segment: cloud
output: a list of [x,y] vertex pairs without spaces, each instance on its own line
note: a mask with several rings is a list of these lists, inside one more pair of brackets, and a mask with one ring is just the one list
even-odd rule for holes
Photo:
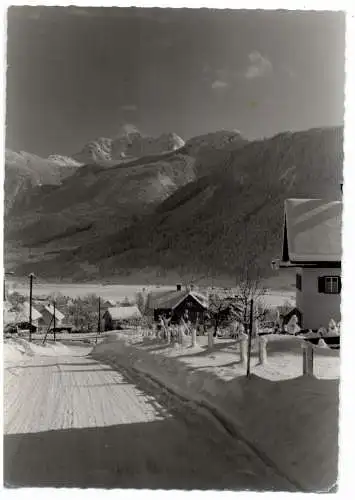
[[217,90],[226,89],[229,85],[226,81],[220,80],[216,80],[212,83],[211,88]]
[[288,67],[284,67],[283,70],[287,75],[290,79],[293,79],[297,77],[296,73],[292,68]]
[[55,14],[59,13],[71,16],[87,17],[97,17],[97,9],[86,10],[85,8],[72,6],[66,7],[59,6],[59,7],[48,8],[45,6],[27,7],[26,5],[28,14],[27,15],[29,20],[37,21],[44,17],[45,19],[48,14]]
[[137,106],[134,104],[129,104],[121,106],[121,109],[124,111],[135,111],[137,110]]
[[247,68],[244,74],[245,78],[249,79],[260,78],[265,76],[271,73],[273,69],[272,64],[267,58],[263,56],[257,51],[252,51],[248,56],[249,60],[251,64]]
[[69,6],[67,11],[66,11],[68,14],[83,17],[96,17],[98,12],[97,9],[89,10],[87,10],[83,7]]
[[38,20],[41,18],[41,12],[36,10],[32,10],[34,11],[30,11],[28,15],[28,18],[31,20],[37,21]]

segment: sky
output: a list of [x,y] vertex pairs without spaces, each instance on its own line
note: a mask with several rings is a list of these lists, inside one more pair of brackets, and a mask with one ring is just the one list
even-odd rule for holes
[[165,132],[175,132],[185,140],[193,136],[222,129],[238,130],[248,139],[268,137],[284,131],[303,130],[315,127],[342,125],[343,121],[345,26],[344,13],[319,12],[186,9],[11,7],[8,11],[7,32],[6,147],[18,151],[23,150],[43,156],[55,154],[71,155],[81,150],[85,143],[99,137],[117,137],[126,123],[133,124],[143,133],[155,136]]

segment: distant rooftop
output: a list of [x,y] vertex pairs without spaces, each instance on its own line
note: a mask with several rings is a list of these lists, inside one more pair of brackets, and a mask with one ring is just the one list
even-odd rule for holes
[[208,308],[208,298],[201,293],[194,290],[171,290],[173,291],[158,292],[152,293],[148,298],[147,309],[175,309],[186,297],[190,295],[192,297],[204,307]]
[[[50,304],[48,306],[47,304],[43,306],[41,310],[45,310],[53,316],[54,314],[54,306]],[[55,316],[58,321],[61,321],[63,318],[64,320],[65,315],[57,309],[57,306],[55,309]]]
[[114,307],[108,308],[107,312],[108,312],[112,319],[113,320],[126,320],[134,318],[139,318],[142,316],[140,311],[137,306],[117,306],[119,307]]

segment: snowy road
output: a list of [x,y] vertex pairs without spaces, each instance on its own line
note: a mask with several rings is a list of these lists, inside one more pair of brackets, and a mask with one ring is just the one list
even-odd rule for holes
[[261,462],[245,444],[231,437],[210,415],[158,390],[145,380],[134,380],[123,371],[118,372],[87,357],[88,349],[72,347],[72,355],[54,356],[35,356],[5,369],[4,404],[5,408],[4,473],[5,485],[12,486],[112,487],[183,489],[293,489],[286,481]]

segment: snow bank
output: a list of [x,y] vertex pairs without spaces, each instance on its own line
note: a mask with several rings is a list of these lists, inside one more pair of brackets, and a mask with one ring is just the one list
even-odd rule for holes
[[71,349],[67,346],[58,342],[51,344],[39,344],[27,341],[27,340],[18,338],[20,339],[11,340],[4,342],[4,358],[5,362],[9,363],[23,359],[26,357],[37,355],[46,356],[51,356],[68,355],[72,353]]
[[36,344],[32,343],[30,347],[32,351],[33,355],[50,356],[70,355],[72,351],[69,347],[59,342],[43,344]]
[[[133,367],[158,381],[181,396],[209,407],[233,432],[247,441],[264,459],[268,460],[292,482],[307,491],[327,491],[337,481],[338,433],[338,380],[321,379],[298,376],[281,380],[273,380],[261,377],[262,367],[254,367],[254,372],[250,379],[245,378],[245,369],[238,364],[237,350],[228,344],[211,353],[198,346],[194,348],[179,347],[174,348],[146,340],[131,345],[128,339],[113,340],[109,343],[104,343],[94,348],[91,354],[94,358],[114,364]],[[297,339],[293,339],[293,355],[298,359],[297,351],[301,346]],[[216,365],[223,349],[225,357],[225,367]],[[270,350],[277,351],[276,344]]]
[[7,342],[4,342],[3,349],[3,354],[5,365],[18,362],[23,360],[25,356],[26,352],[24,348],[20,345],[18,345],[11,341]]

